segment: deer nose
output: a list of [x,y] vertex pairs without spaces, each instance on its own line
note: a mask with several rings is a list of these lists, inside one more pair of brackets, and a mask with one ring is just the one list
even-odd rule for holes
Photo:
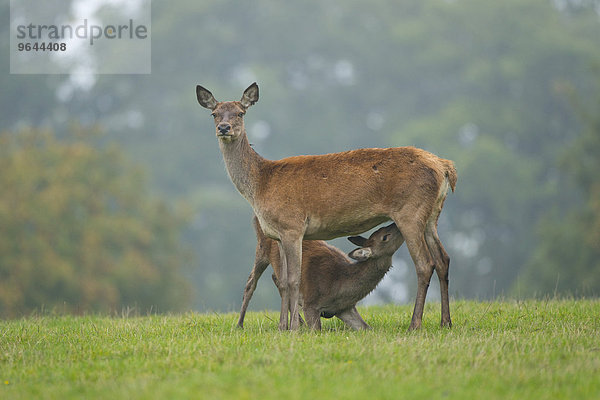
[[217,128],[220,134],[223,135],[228,134],[228,133],[231,129],[231,125],[228,123],[222,123],[218,125]]

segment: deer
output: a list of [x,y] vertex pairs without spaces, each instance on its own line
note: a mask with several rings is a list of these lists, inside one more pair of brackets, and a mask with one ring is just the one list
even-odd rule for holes
[[[357,302],[373,291],[392,266],[392,256],[404,241],[399,229],[393,223],[374,232],[367,238],[360,236],[354,236],[346,238],[359,247],[350,252],[347,257],[341,250],[320,240],[305,240],[302,244],[302,259],[300,289],[304,314],[308,326],[313,329],[321,330],[321,318],[331,318],[335,315],[351,328],[356,330],[371,329],[358,312],[356,308]],[[276,241],[265,236],[255,216],[253,222],[257,240],[255,262],[246,284],[237,327],[242,328],[248,304],[256,288],[258,281],[268,265],[272,265],[274,273],[272,277],[281,294],[279,279],[282,268],[278,245]]]
[[417,278],[417,292],[409,330],[421,328],[425,300],[431,277],[435,269],[440,282],[441,298],[441,327],[451,327],[448,288],[450,259],[440,240],[437,230],[438,219],[449,189],[455,190],[457,175],[453,162],[416,147],[369,148],[319,155],[299,155],[271,161],[260,155],[250,146],[244,124],[245,113],[259,100],[259,87],[254,81],[243,93],[239,101],[217,101],[211,92],[200,85],[195,86],[198,104],[212,112],[218,143],[228,175],[236,188],[251,206],[265,235],[278,242],[281,261],[281,273],[279,279],[281,294],[279,330],[297,330],[300,324],[298,312],[303,240],[325,240],[362,233],[385,222],[393,221],[400,230],[415,266]]

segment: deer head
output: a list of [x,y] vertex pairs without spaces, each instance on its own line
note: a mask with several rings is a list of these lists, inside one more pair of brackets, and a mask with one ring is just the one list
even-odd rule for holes
[[212,111],[212,115],[214,118],[216,130],[216,136],[221,140],[228,142],[234,141],[245,134],[244,122],[243,118],[248,108],[257,102],[259,97],[259,91],[257,83],[252,83],[244,92],[240,101],[219,102],[214,97],[211,92],[198,84],[196,88],[197,100],[201,106]]
[[348,237],[348,240],[359,247],[348,254],[349,257],[357,261],[364,261],[368,259],[388,256],[392,256],[404,240],[402,235],[395,224],[390,224],[389,226],[383,227],[372,233],[368,239],[361,236],[354,236]]

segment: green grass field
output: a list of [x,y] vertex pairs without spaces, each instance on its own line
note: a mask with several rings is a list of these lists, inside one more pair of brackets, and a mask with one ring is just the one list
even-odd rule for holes
[[0,322],[0,399],[176,399],[195,398],[218,399],[313,399],[353,398],[386,399],[600,399],[600,300],[552,300],[488,302],[457,301],[451,303],[454,328],[439,329],[439,304],[426,304],[423,329],[417,332],[407,332],[412,310],[410,306],[369,307],[358,309],[374,330],[365,332],[353,332],[334,319],[324,321],[323,331],[278,332],[277,328],[278,314],[274,312],[248,313],[245,330],[235,329],[237,314],[195,314],[122,318],[95,316],[35,316],[20,320]]

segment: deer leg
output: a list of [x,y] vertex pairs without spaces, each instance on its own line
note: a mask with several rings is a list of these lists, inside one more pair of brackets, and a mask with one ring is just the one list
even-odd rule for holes
[[279,281],[275,273],[272,274],[272,279],[279,292],[281,298],[282,294]]
[[305,304],[304,307],[304,313],[308,327],[315,330],[321,330],[320,312],[316,309]]
[[288,279],[288,265],[282,243],[280,241],[278,245],[280,253],[280,257],[281,267],[279,280],[281,284],[278,287],[281,297],[281,306],[280,315],[279,330],[288,330],[288,318],[289,302]]
[[425,300],[431,277],[433,273],[435,266],[425,240],[424,229],[420,229],[419,224],[412,221],[412,223],[407,223],[399,219],[394,218],[396,225],[400,228],[405,240],[416,270],[418,284],[417,288],[417,292],[413,314],[409,328],[409,330],[419,329],[421,326]]
[[439,238],[435,224],[428,224],[426,232],[426,240],[431,254],[435,262],[435,269],[440,283],[441,299],[441,327],[450,327],[452,326],[450,314],[448,289],[449,283],[449,267],[450,259]]
[[302,245],[302,236],[299,237],[286,239],[282,238],[281,241],[281,246],[285,254],[287,274],[287,280],[281,279],[282,287],[287,285],[288,297],[288,302],[290,313],[290,329],[294,330],[298,329],[300,325],[299,316],[299,290],[301,275]]
[[372,329],[362,318],[358,312],[355,306],[351,308],[340,313],[336,314],[336,316],[353,329],[358,330]]
[[[281,297],[281,293],[280,284],[275,273],[272,274],[272,279],[280,294]],[[299,321],[300,325],[304,325],[304,321],[301,315],[299,315]]]
[[242,305],[238,322],[237,326],[240,328],[243,328],[243,324],[246,312],[249,302],[252,297],[257,285],[257,282],[269,264],[268,259],[260,259],[256,258],[254,266],[249,276],[244,290]]

